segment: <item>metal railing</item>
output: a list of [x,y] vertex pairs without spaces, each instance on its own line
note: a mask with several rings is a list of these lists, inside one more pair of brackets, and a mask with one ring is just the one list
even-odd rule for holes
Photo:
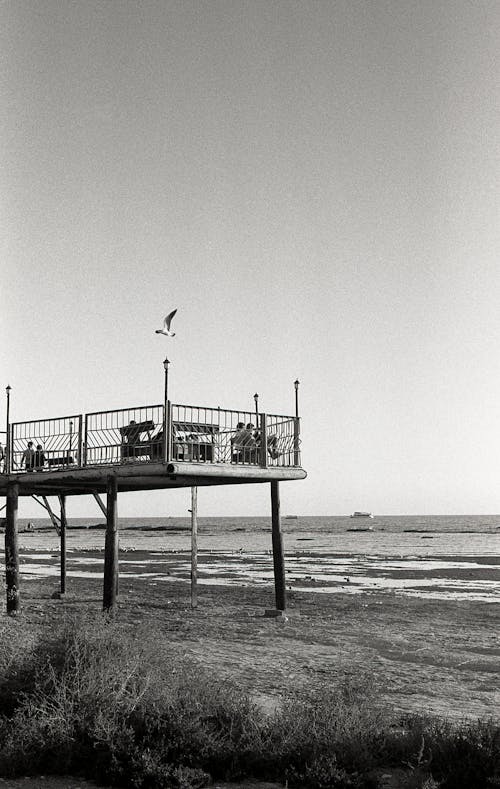
[[17,423],[11,424],[11,471],[15,473],[21,471],[41,471],[48,468],[52,470],[68,468],[74,466],[80,466],[82,461],[81,437],[82,433],[82,418],[80,414],[71,416]]
[[[257,463],[256,443],[257,421],[256,415],[246,411],[232,411],[226,409],[184,405],[171,405],[171,429],[172,433],[171,452],[171,461],[227,463]],[[236,438],[241,431],[241,440]],[[246,438],[242,435],[246,430]]]
[[[167,415],[163,405],[144,406],[11,424],[11,469],[13,473],[68,469],[77,467],[172,461],[205,464],[229,464],[242,466],[281,467],[300,466],[300,420],[294,417],[179,404],[170,404]],[[165,446],[165,435],[169,439]]]
[[225,409],[178,405],[173,405],[171,411],[172,439],[171,460],[186,460],[192,462],[205,462],[259,465],[265,467],[270,466],[300,466],[299,427],[298,420],[292,417],[261,414],[244,411],[233,411]]
[[101,412],[96,412],[85,415],[83,464],[89,466],[125,463],[159,461],[163,459],[164,435],[163,427],[164,409],[162,405],[153,405]]
[[267,443],[268,465],[279,467],[287,467],[300,466],[300,427],[298,418],[287,416],[271,415],[267,415]]

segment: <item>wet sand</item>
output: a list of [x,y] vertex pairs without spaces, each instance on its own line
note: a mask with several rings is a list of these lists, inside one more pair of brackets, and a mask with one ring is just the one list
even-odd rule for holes
[[[500,605],[473,599],[433,598],[375,586],[352,592],[357,580],[337,579],[336,585],[295,573],[288,556],[287,621],[263,616],[275,604],[269,557],[204,553],[201,557],[197,609],[191,609],[187,552],[122,551],[120,557],[120,595],[115,618],[126,627],[148,626],[182,656],[195,657],[221,677],[227,677],[259,700],[266,709],[272,709],[283,695],[339,681],[347,675],[366,674],[372,678],[386,704],[398,712],[426,712],[453,717],[500,717]],[[50,598],[58,586],[58,554],[36,550],[22,553],[22,622],[42,628],[70,612],[86,611],[101,615],[103,553],[90,550],[72,551],[68,556],[67,594],[64,601]],[[474,589],[498,576],[498,565],[490,555],[482,560],[473,556],[466,571]],[[436,588],[454,580],[464,558],[448,556],[432,568]],[[384,568],[404,580],[423,581],[420,568]],[[251,581],[243,579],[239,569],[241,562],[252,568]]]

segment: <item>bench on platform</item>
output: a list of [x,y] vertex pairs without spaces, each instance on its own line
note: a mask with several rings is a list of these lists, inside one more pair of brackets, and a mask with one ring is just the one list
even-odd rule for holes
[[47,464],[49,467],[53,466],[70,465],[75,463],[74,458],[69,454],[65,454],[67,455],[51,457],[47,458]]
[[158,459],[162,456],[163,438],[163,433],[153,436],[152,434],[155,428],[155,423],[151,420],[145,420],[141,422],[132,421],[127,425],[119,429],[122,438],[121,453],[121,458],[129,460],[144,457],[151,459]]
[[176,460],[192,462],[214,462],[214,457],[215,438],[219,431],[219,426],[214,424],[174,421],[172,427],[173,431],[172,457]]

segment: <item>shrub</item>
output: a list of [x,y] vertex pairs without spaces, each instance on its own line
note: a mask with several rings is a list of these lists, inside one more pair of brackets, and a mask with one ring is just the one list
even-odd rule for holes
[[287,781],[290,787],[314,789],[366,789],[377,786],[377,777],[383,767],[392,766],[401,774],[401,789],[489,789],[500,784],[500,727],[492,722],[465,722],[458,725],[437,719],[410,717],[395,727],[377,705],[377,695],[369,679],[348,677],[336,687],[310,693],[305,690],[285,699],[274,715],[265,716],[251,700],[228,682],[216,680],[180,653],[144,631],[133,634],[106,620],[99,623],[85,619],[65,622],[52,634],[29,639],[20,627],[9,630],[10,639],[0,643],[0,769],[0,776],[41,773],[81,774],[96,780],[133,789],[194,789],[208,785],[212,779],[241,779],[248,777]]
[[428,766],[441,789],[478,789],[500,785],[500,726],[492,720],[464,721],[455,724],[446,720],[411,716],[406,722],[408,732],[405,745],[415,751],[415,742],[420,740],[425,750]]
[[374,689],[370,678],[361,676],[357,678],[347,678],[337,688],[327,688],[305,695],[301,698],[287,698],[270,725],[271,751],[277,755],[283,773],[292,785],[308,787],[351,787],[359,785],[358,773],[370,770],[377,762],[377,755],[384,741],[386,725],[384,717],[377,709],[374,698]]
[[69,622],[56,635],[43,639],[27,654],[15,672],[7,673],[0,687],[0,698],[4,698],[0,756],[0,774],[7,775],[42,771],[56,773],[76,771],[102,779],[124,782],[131,786],[201,786],[209,780],[207,768],[215,773],[238,771],[235,752],[244,751],[248,733],[258,731],[259,712],[249,699],[225,684],[208,679],[199,667],[168,651],[159,652],[154,640],[142,634],[135,640],[108,621],[97,626],[93,621]]

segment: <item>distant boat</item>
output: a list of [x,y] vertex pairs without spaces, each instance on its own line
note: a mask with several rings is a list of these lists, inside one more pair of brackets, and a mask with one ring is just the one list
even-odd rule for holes
[[372,518],[374,517],[372,513],[371,512],[359,511],[355,511],[354,513],[349,516],[352,518]]
[[285,518],[287,520],[293,520],[298,519],[298,516],[296,515],[286,515]]

